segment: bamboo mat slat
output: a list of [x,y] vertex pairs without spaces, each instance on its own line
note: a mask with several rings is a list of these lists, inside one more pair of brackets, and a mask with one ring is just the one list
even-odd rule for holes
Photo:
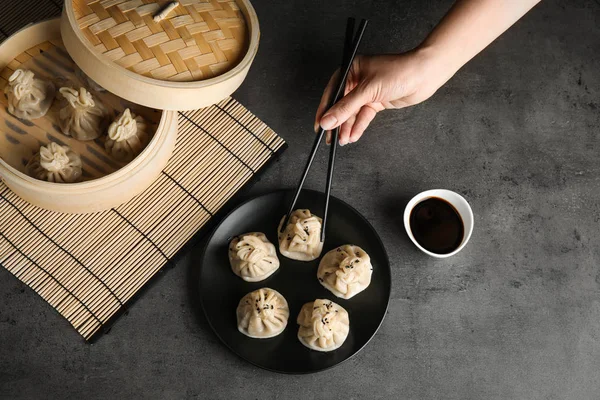
[[61,214],[40,209],[24,202],[0,182],[0,264],[36,292],[63,316],[87,340],[102,332],[145,284],[175,256],[178,252],[236,193],[285,148],[283,139],[234,99],[228,98],[216,105],[199,110],[179,113],[179,135],[174,153],[164,171],[146,191],[121,206],[104,212],[81,215]]

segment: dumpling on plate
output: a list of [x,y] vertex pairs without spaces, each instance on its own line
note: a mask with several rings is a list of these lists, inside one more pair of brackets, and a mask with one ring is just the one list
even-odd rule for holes
[[349,299],[367,288],[371,282],[372,270],[373,268],[368,254],[361,247],[347,244],[339,247],[330,251],[321,259],[317,273],[317,278],[321,284],[339,298]]
[[25,120],[29,120],[39,118],[45,115],[50,107],[55,96],[55,86],[50,82],[35,78],[34,74],[31,70],[18,69],[13,72],[9,78],[8,83],[4,90],[8,100],[8,110],[12,115]]
[[28,174],[34,178],[50,182],[61,183],[72,183],[80,181],[82,176],[82,162],[80,156],[76,153],[68,146],[62,146],[54,142],[50,142],[47,146],[41,146],[40,151],[33,156],[29,161],[26,167]]
[[289,308],[286,300],[278,291],[268,288],[261,288],[246,295],[241,299],[236,312],[237,316],[238,330],[245,335],[254,338],[261,339],[270,338],[279,335],[285,328],[287,324],[289,316]]
[[348,335],[350,326],[349,315],[345,309],[332,301],[325,299],[318,299],[313,302],[304,304],[298,316],[297,321],[299,325],[298,338],[303,345],[313,350],[324,352],[332,351],[342,346]]
[[251,232],[233,238],[229,245],[229,260],[233,272],[247,282],[257,282],[265,279],[274,273],[279,268],[280,263],[276,253],[276,248],[267,238],[263,233],[257,232]]
[[286,217],[283,217],[279,225],[278,229],[279,249],[282,255],[288,258],[301,261],[312,261],[319,257],[322,251],[323,245],[320,239],[322,226],[322,219],[313,214],[307,209],[298,209],[293,212],[288,223],[282,233],[281,229]]

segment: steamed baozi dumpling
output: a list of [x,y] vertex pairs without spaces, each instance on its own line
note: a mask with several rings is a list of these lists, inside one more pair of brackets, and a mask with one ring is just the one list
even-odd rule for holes
[[229,249],[229,259],[233,272],[247,282],[257,282],[265,279],[274,273],[279,267],[280,263],[276,253],[276,248],[266,237],[263,233],[257,232],[251,232],[236,237],[230,242]]
[[131,112],[128,107],[108,128],[108,138],[106,139],[105,146],[106,151],[119,161],[132,161],[144,148],[148,141],[148,126],[141,116],[137,116]]
[[81,179],[82,173],[82,163],[79,155],[73,151],[70,147],[51,142],[46,146],[41,146],[40,150],[28,163],[26,167],[29,175],[37,179],[57,183],[72,183],[77,182]]
[[280,231],[286,217],[284,215],[278,227],[279,249],[281,254],[291,259],[303,261],[311,261],[318,258],[321,253],[323,245],[320,239],[322,224],[322,219],[314,215],[307,209],[300,209],[293,212],[288,223],[283,232]]
[[367,288],[371,282],[372,266],[369,255],[360,247],[352,245],[344,245],[330,251],[321,259],[317,273],[318,279],[322,285],[338,297],[348,299]]
[[50,82],[36,79],[33,72],[29,70],[18,69],[9,77],[8,84],[4,89],[8,102],[8,112],[19,118],[29,120],[39,118],[45,115],[50,107],[55,96],[55,86]]
[[288,304],[284,297],[278,292],[269,288],[262,288],[247,294],[242,298],[237,308],[237,318],[238,328],[241,333],[252,338],[264,339],[279,335],[285,328],[287,324],[289,316],[289,309]]
[[95,102],[91,94],[82,86],[79,91],[70,87],[63,87],[58,90],[63,97],[62,105],[59,114],[59,125],[63,134],[70,136],[81,141],[87,141],[96,139],[102,135],[105,111],[100,103]]
[[303,306],[298,316],[297,321],[299,325],[298,338],[302,344],[311,349],[318,351],[326,352],[334,350],[342,346],[349,333],[349,315],[345,309],[332,301],[324,299],[318,299],[313,302],[307,303]]

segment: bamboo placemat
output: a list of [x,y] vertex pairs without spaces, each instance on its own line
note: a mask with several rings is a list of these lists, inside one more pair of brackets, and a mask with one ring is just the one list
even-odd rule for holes
[[286,146],[283,139],[234,99],[229,98],[216,105],[200,110],[179,113],[179,136],[173,156],[159,178],[143,193],[124,205],[104,212],[81,215],[62,214],[43,210],[24,202],[0,182],[0,264],[35,291],[62,315],[87,341],[99,333],[118,315],[137,292],[164,267],[189,240],[248,182]]

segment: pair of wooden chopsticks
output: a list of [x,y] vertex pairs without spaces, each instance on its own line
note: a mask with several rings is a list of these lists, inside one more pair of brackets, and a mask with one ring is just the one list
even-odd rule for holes
[[[361,20],[357,33],[354,33],[355,18],[348,18],[347,22],[343,56],[342,58],[340,79],[335,94],[330,100],[328,109],[332,107],[344,94],[346,80],[368,22],[365,18]],[[325,235],[328,212],[331,187],[339,132],[339,128],[335,128],[332,133],[332,139],[331,143],[326,185],[326,196],[322,228],[321,233],[321,242],[325,240]],[[295,208],[296,203],[317,151],[325,133],[324,129],[320,128],[314,142],[313,147],[291,203],[285,220],[281,227],[282,232],[287,225],[291,215]]]

